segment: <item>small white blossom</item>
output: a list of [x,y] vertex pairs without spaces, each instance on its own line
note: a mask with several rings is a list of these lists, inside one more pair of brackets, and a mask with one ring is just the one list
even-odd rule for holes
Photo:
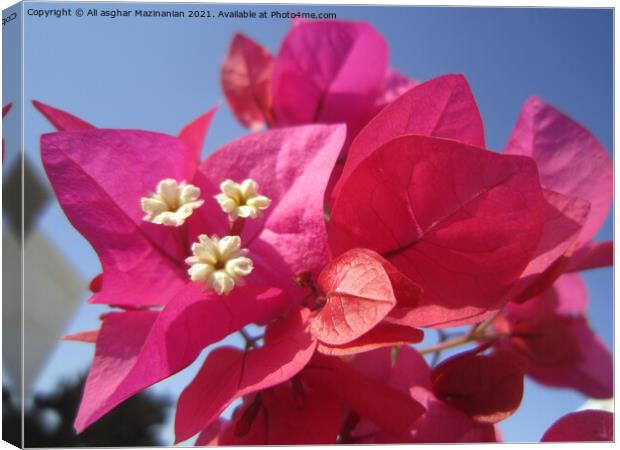
[[222,193],[216,195],[215,197],[224,212],[228,213],[231,220],[235,221],[238,217],[247,218],[256,218],[260,216],[262,210],[264,210],[270,205],[271,201],[268,197],[258,194],[258,184],[253,179],[246,179],[240,184],[228,179],[221,183],[220,188]]
[[198,236],[199,242],[191,244],[193,256],[187,258],[185,262],[191,266],[187,271],[192,281],[204,283],[206,289],[212,288],[219,294],[229,294],[235,285],[244,285],[243,277],[249,275],[253,269],[253,262],[247,257],[248,249],[242,249],[239,236],[226,236],[221,239],[214,235],[210,238],[203,234]]
[[184,181],[179,184],[173,179],[164,179],[159,182],[155,193],[153,193],[148,197],[141,197],[141,208],[146,214],[142,219],[146,221],[167,226],[181,226],[194,210],[203,204],[204,200],[199,199],[201,193],[199,188]]

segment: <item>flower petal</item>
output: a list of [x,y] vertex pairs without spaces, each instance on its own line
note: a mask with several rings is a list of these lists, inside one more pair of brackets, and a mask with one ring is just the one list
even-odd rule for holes
[[389,433],[400,434],[410,429],[412,425],[424,412],[424,408],[407,394],[403,393],[365,375],[348,365],[338,358],[325,356],[317,353],[311,362],[304,370],[301,375],[303,381],[310,386],[328,390],[335,396],[339,398],[352,410],[361,416],[375,423]]
[[590,202],[591,210],[585,225],[579,236],[578,245],[582,245],[592,239],[606,218],[612,201],[613,191],[613,175],[611,158],[600,142],[586,129],[538,97],[531,97],[525,103],[505,149],[505,153],[529,156],[535,159],[539,168],[541,184],[554,191]]
[[613,266],[613,241],[606,241],[604,242],[590,242],[583,245],[579,249],[571,258],[565,271],[579,271],[609,266]]
[[[558,324],[563,328],[555,332],[561,337],[557,341],[556,352],[561,345],[561,351],[575,355],[575,359],[550,364],[540,360],[530,366],[526,370],[527,375],[539,382],[549,386],[574,388],[589,397],[605,399],[613,396],[613,359],[605,343],[592,331],[584,317],[565,318]],[[554,351],[551,347],[547,351]]]
[[292,312],[285,318],[268,326],[263,347],[245,352],[231,347],[219,347],[209,354],[198,374],[182,393],[178,402],[175,423],[176,443],[185,440],[199,432],[217,418],[226,407],[236,398],[273,386],[289,379],[299,372],[310,359],[316,346],[316,342],[307,330],[308,310],[301,309]]
[[364,125],[374,112],[375,103],[383,84],[388,62],[388,51],[386,42],[369,24],[358,22],[330,21],[303,21],[294,26],[284,38],[274,64],[273,80],[274,112],[279,125],[290,125],[319,122],[324,123],[337,123],[346,122],[349,134],[353,135]]
[[[124,329],[120,328],[104,333],[105,327],[100,333],[96,352],[102,353],[101,357],[96,356],[88,378],[75,424],[76,431],[80,432],[124,400],[151,385],[181,370],[191,363],[205,347],[224,338],[231,333],[250,323],[272,320],[290,300],[284,297],[279,290],[248,286],[236,289],[226,298],[205,294],[200,285],[191,283],[181,292],[158,314],[152,311],[146,312],[156,314],[157,320],[152,321],[152,326],[137,337],[134,327],[127,325]],[[123,363],[118,368],[114,366],[119,360]],[[106,366],[109,357],[111,366]]]
[[124,377],[130,372],[138,357],[141,349],[153,325],[159,314],[155,311],[131,311],[120,313],[108,313],[103,318],[103,322],[98,334],[94,359],[85,386],[83,396],[75,423],[76,432],[80,432],[96,419],[83,423],[84,415],[111,396],[116,386],[115,381]]
[[333,207],[328,227],[330,247],[335,256],[355,247],[369,248],[379,253],[423,289],[418,305],[417,327],[445,326],[478,321],[482,315],[498,308],[507,301],[506,295],[531,258],[541,236],[544,220],[544,201],[534,161],[524,157],[509,157],[453,141],[421,136],[404,136],[393,140],[378,149],[362,162],[346,181]]
[[120,305],[151,305],[164,304],[183,286],[187,279],[182,261],[188,252],[179,231],[173,232],[168,228],[144,222],[140,199],[156,188],[160,180],[170,177],[180,180],[191,178],[184,165],[188,155],[188,148],[176,138],[156,133],[122,130],[92,130],[77,132],[62,132],[43,135],[41,141],[41,151],[44,166],[61,206],[74,226],[91,244],[100,258],[103,268],[102,289],[91,298],[90,302]]
[[266,124],[271,126],[273,121],[271,110],[271,86],[273,66],[273,58],[269,51],[241,33],[236,33],[231,43],[220,72],[222,88],[232,112],[241,123],[252,131],[256,131]]
[[468,352],[456,355],[444,361],[432,371],[433,393],[445,403],[465,413],[479,424],[493,424],[505,419],[514,413],[519,406],[523,395],[523,381],[524,375],[520,367],[514,362],[510,352],[496,352],[489,354],[473,354]]
[[575,412],[565,415],[552,424],[552,426],[546,431],[541,439],[541,442],[582,442],[605,441],[613,441],[614,437],[613,431],[614,425],[614,417],[613,413],[607,411],[593,410],[586,410]]
[[499,344],[505,349],[511,349],[520,356],[527,375],[548,386],[566,387],[575,389],[593,398],[607,398],[613,396],[613,359],[605,344],[591,329],[583,313],[587,303],[587,291],[581,279],[575,274],[566,274],[559,278],[551,289],[543,294],[520,305],[511,303],[506,307],[507,331],[513,334],[509,341]]
[[555,280],[566,269],[570,256],[574,252],[578,237],[587,218],[590,208],[586,201],[572,198],[543,188],[545,200],[545,215],[542,235],[533,257],[521,275],[519,280],[508,295],[513,302],[523,302],[539,294],[552,285]]
[[420,84],[399,97],[373,118],[356,137],[351,144],[341,178],[334,190],[334,195],[338,195],[343,183],[361,162],[377,148],[400,135],[411,134],[447,138],[484,148],[484,133],[481,116],[467,81],[462,75],[445,75]]
[[[289,383],[283,383],[271,389],[260,391],[260,408],[253,418],[248,413],[256,401],[256,395],[248,398],[235,414],[234,418],[227,430],[222,433],[218,440],[218,445],[232,445],[236,446],[255,445],[308,445],[335,444],[340,428],[342,411],[340,402],[327,392],[312,390],[305,390],[300,400],[296,397]],[[247,419],[248,415],[253,419],[250,423]]]
[[188,170],[190,173],[194,173],[201,158],[201,153],[204,142],[211,123],[217,109],[216,107],[206,113],[200,116],[191,122],[182,129],[178,136],[187,145],[190,154],[194,157],[189,156],[187,161],[189,165]]
[[318,282],[322,291],[326,296],[326,302],[322,309],[311,319],[311,330],[314,336],[324,343],[337,346],[351,342],[376,326],[390,311],[396,304],[396,299],[388,276],[383,267],[377,260],[373,252],[361,249],[353,249],[341,255],[329,263],[319,275]]
[[49,120],[56,130],[61,131],[77,131],[93,129],[96,127],[85,121],[73,115],[59,109],[50,106],[38,101],[34,100],[32,102],[35,108]]

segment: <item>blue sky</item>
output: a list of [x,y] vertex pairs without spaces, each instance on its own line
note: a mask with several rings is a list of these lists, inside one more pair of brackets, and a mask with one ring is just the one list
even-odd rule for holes
[[[414,79],[427,80],[444,73],[465,73],[477,100],[484,121],[488,147],[499,151],[504,145],[526,97],[537,94],[590,129],[611,152],[612,148],[612,46],[613,20],[611,10],[513,9],[390,7],[322,7],[281,6],[243,7],[255,10],[313,10],[317,12],[336,12],[339,18],[368,21],[389,41],[391,65]],[[52,129],[28,102],[34,99],[65,109],[99,126],[111,128],[137,128],[176,134],[184,124],[224,99],[219,84],[219,67],[234,31],[242,31],[275,52],[290,25],[288,20],[213,19],[207,22],[200,20],[72,17],[43,19],[25,16],[25,144],[27,156],[40,169],[38,136]],[[528,381],[522,406],[518,413],[501,425],[504,439],[512,441],[536,441],[556,418],[579,407],[585,398],[568,390],[542,388]],[[93,250],[68,223],[56,203],[50,204],[38,223],[87,280],[101,270]],[[602,269],[584,274],[590,292],[590,324],[611,347],[613,341],[612,314],[612,269]],[[59,343],[36,386],[45,391],[61,377],[73,377],[79,368],[87,369],[93,350],[84,344]],[[244,132],[225,105],[217,113],[204,149],[205,154]],[[67,322],[67,333],[95,327],[102,306],[83,306]],[[198,363],[154,389],[175,397],[196,370]],[[86,10],[97,5],[26,3],[24,8],[82,7]],[[611,214],[596,239],[612,239]],[[157,5],[157,9],[199,9],[199,5]],[[104,9],[134,9],[132,4],[101,4]],[[235,5],[209,6],[213,10],[233,10]]]

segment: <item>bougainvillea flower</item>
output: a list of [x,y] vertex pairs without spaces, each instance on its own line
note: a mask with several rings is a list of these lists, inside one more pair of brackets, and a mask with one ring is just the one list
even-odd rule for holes
[[345,181],[334,203],[329,224],[329,240],[332,252],[337,255],[351,248],[360,247],[375,250],[422,288],[423,293],[418,304],[415,324],[422,327],[452,325],[482,320],[482,316],[498,309],[509,300],[507,294],[532,257],[542,234],[545,202],[534,161],[527,157],[502,155],[456,141],[423,136],[407,135],[392,140],[376,149],[360,163]]
[[[331,262],[319,273],[317,286],[307,285],[311,294],[305,301],[314,311],[304,308],[291,310],[285,319],[268,325],[264,347],[243,351],[227,347],[217,349],[210,353],[201,370],[181,396],[177,410],[176,431],[178,441],[183,441],[211,425],[228,405],[236,398],[254,393],[291,379],[308,363],[318,345],[323,353],[345,354],[399,343],[416,342],[422,339],[422,332],[402,324],[380,324],[398,304],[400,310],[415,305],[419,289],[380,256],[369,250],[353,249]],[[313,362],[300,377],[310,384],[337,391],[331,397],[343,395],[341,401],[379,421],[379,413],[350,394],[344,394],[334,371],[353,382],[367,383],[342,366],[328,358],[316,356]],[[234,439],[235,434],[230,435],[230,429],[239,427],[238,421],[244,420],[245,411],[238,414],[218,441],[247,442]],[[269,438],[244,434],[250,443],[255,438],[260,442],[280,442],[277,431],[268,433]],[[241,411],[257,408],[254,402],[262,402],[262,397],[247,397]],[[329,367],[329,381],[323,379],[316,371],[317,367]],[[273,412],[275,407],[260,403],[260,407]],[[287,414],[277,412],[276,417],[286,418]],[[339,430],[339,414],[335,414],[338,422],[334,429]],[[300,431],[299,440],[304,434],[304,428]],[[403,299],[399,304],[396,295]],[[313,417],[313,410],[306,411]]]
[[[392,434],[365,420],[360,421],[353,430],[351,443],[431,443],[454,442],[494,442],[498,439],[493,425],[476,423],[465,413],[440,399],[433,390],[432,372],[423,357],[414,349],[404,345],[399,351],[395,364],[391,363],[392,358],[390,349],[381,349],[356,355],[352,364],[377,380],[402,392],[406,392],[424,407],[425,411],[405,433]],[[457,391],[466,389],[466,385],[457,386]]]
[[[339,126],[317,126],[275,130],[235,141],[211,155],[196,172],[198,151],[182,139],[151,132],[124,130],[90,130],[48,134],[42,137],[42,156],[45,168],[62,206],[72,223],[91,243],[100,257],[104,271],[99,288],[90,302],[120,305],[161,305],[166,303],[189,281],[185,259],[190,256],[189,245],[205,232],[223,237],[229,233],[228,219],[213,196],[218,192],[220,183],[228,178],[258,180],[262,190],[272,201],[270,210],[259,220],[247,224],[243,239],[244,247],[251,250],[256,268],[253,274],[257,279],[262,275],[276,273],[282,284],[294,285],[292,271],[304,269],[317,270],[324,265],[327,255],[321,184],[325,186],[344,139],[344,129]],[[199,187],[202,199],[209,199],[189,217],[187,227],[165,227],[144,221],[141,199],[153,192],[161,180],[191,181]],[[285,271],[273,271],[279,264]],[[185,137],[195,135],[186,129]]]
[[613,394],[613,363],[611,355],[603,342],[590,328],[584,314],[587,303],[587,290],[578,274],[563,274],[555,283],[552,288],[522,304],[509,303],[500,317],[494,323],[495,330],[508,336],[497,343],[498,347],[513,352],[516,361],[520,363],[528,376],[541,383],[551,386],[573,388],[590,397],[599,398],[610,398]]
[[[263,286],[279,285],[299,290],[294,281],[296,270],[316,271],[325,264],[327,254],[321,185],[325,186],[345,136],[344,127],[318,125],[271,131],[236,141],[217,152],[196,172],[196,148],[180,138],[142,131],[93,129],[49,134],[42,137],[42,156],[46,170],[63,208],[76,228],[90,241],[100,257],[104,271],[91,302],[134,308],[152,305],[166,305],[147,334],[133,340],[118,329],[113,333],[105,333],[106,321],[97,336],[97,351],[75,425],[80,431],[120,402],[142,389],[182,369],[192,362],[202,349],[250,323],[267,323],[285,311],[295,299],[278,291],[266,291]],[[255,178],[272,203],[258,223],[247,222],[242,237],[253,259],[254,269],[247,278],[248,288],[235,288],[224,301],[204,291],[204,285],[190,281],[185,261],[190,254],[189,244],[205,231],[226,234],[231,224],[214,197],[215,187],[229,177],[240,180]],[[200,186],[205,203],[192,212],[186,223],[166,226],[145,221],[140,200],[151,193],[162,179],[189,180]],[[123,360],[123,370],[115,371],[115,376],[100,375],[109,371],[108,360],[117,365]],[[196,133],[184,133],[194,144]]]
[[165,304],[187,281],[183,261],[188,254],[177,230],[143,221],[144,212],[140,209],[140,198],[152,191],[161,180],[168,178],[183,180],[192,179],[186,161],[191,158],[188,147],[179,139],[161,134],[127,130],[93,130],[88,131],[62,132],[43,135],[41,141],[41,152],[44,166],[59,201],[72,224],[91,244],[101,260],[103,271],[101,290],[93,295],[90,301],[94,303],[137,305],[150,305]]
[[267,289],[252,285],[238,288],[225,297],[214,294],[205,294],[200,285],[190,283],[160,312],[149,310],[106,314],[97,337],[95,357],[87,379],[82,400],[75,422],[75,427],[78,433],[121,402],[150,385],[170,376],[189,365],[205,347],[220,340],[248,324],[273,320],[290,303],[290,299],[277,289]]
[[585,410],[567,414],[559,419],[546,431],[541,439],[541,442],[581,442],[614,441],[613,426],[613,413],[607,411],[593,410]]
[[[190,123],[181,130],[179,137],[189,148],[193,158],[188,158],[187,162],[190,166],[190,172],[193,172],[197,166],[204,140],[206,136],[208,128],[215,112],[215,108],[199,117]],[[44,115],[56,130],[61,131],[79,131],[94,130],[96,127],[88,122],[60,109],[50,106],[38,101],[34,100],[32,102],[36,109]],[[102,274],[98,274],[90,283],[89,288],[94,294],[101,290],[103,278]]]
[[298,20],[293,26],[284,39],[276,56],[244,35],[237,33],[232,40],[221,70],[222,87],[233,113],[242,124],[254,131],[264,125],[271,127],[315,123],[347,123],[349,137],[354,136],[372,116],[399,95],[416,84],[387,66],[388,58],[387,43],[369,24],[358,22],[336,21],[308,21]]

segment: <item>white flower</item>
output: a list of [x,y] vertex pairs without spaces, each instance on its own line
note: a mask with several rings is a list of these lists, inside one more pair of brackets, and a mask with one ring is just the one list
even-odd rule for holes
[[256,218],[260,216],[262,210],[264,210],[270,205],[271,201],[268,197],[258,194],[258,184],[253,179],[246,179],[240,184],[228,179],[221,183],[220,188],[222,193],[216,195],[215,197],[224,212],[228,213],[231,220],[234,221],[239,217],[246,218]]
[[239,236],[226,236],[221,239],[214,235],[210,238],[203,234],[198,237],[200,241],[192,244],[192,251],[193,255],[184,261],[191,266],[187,271],[192,281],[204,283],[206,289],[212,288],[219,294],[228,294],[235,286],[244,284],[243,277],[249,275],[253,269],[253,262],[247,257],[248,249],[242,249]]
[[149,197],[141,197],[141,208],[146,214],[142,219],[146,221],[167,226],[181,226],[194,210],[203,204],[204,200],[199,199],[200,195],[200,189],[194,185],[188,184],[184,181],[179,184],[173,179],[165,179],[158,182],[156,193],[152,193]]

